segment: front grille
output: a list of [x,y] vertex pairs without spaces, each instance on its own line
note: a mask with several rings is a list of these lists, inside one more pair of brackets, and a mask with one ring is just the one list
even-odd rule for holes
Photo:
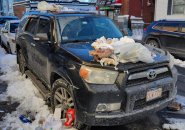
[[[168,77],[171,77],[172,75],[170,71],[168,69],[168,71],[157,75],[157,77],[153,79],[149,79],[146,77],[135,79],[130,80],[128,79],[126,83],[126,86],[131,86],[143,84],[147,83],[161,79]],[[138,72],[136,72],[134,73],[129,74],[131,75],[136,73],[140,73]],[[142,70],[141,72],[143,72]]]
[[164,91],[166,92],[162,92],[162,96],[159,98],[155,99],[151,101],[146,102],[146,98],[142,99],[140,99],[136,101],[135,102],[133,110],[143,109],[141,108],[143,108],[154,104],[165,99],[169,97],[169,91]]

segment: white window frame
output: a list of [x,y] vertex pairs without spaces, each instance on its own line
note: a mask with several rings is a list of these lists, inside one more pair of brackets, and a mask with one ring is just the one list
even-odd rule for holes
[[172,4],[171,13],[173,15],[185,15],[185,7],[184,9],[184,13],[180,14],[176,13],[173,12],[174,8],[174,0],[172,0]]

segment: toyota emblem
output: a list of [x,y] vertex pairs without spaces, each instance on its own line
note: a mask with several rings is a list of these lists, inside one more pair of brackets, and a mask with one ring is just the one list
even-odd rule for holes
[[157,76],[157,74],[155,70],[149,70],[147,74],[147,78],[150,79],[155,79]]

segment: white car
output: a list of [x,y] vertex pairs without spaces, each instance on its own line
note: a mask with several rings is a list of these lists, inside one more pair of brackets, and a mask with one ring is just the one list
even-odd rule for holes
[[1,30],[1,45],[4,45],[6,48],[8,52],[8,53],[15,54],[16,54],[16,49],[15,36],[16,30],[18,27],[20,21],[18,20],[9,20],[11,21],[7,21],[5,24],[5,25]]

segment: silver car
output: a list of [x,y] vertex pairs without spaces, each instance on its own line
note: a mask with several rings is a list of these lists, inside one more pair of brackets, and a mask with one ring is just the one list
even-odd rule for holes
[[9,20],[11,21],[7,21],[5,24],[5,25],[1,30],[1,44],[7,49],[8,53],[13,54],[17,53],[16,52],[16,48],[15,50],[16,47],[15,38],[16,29],[17,29],[19,24],[19,20]]

